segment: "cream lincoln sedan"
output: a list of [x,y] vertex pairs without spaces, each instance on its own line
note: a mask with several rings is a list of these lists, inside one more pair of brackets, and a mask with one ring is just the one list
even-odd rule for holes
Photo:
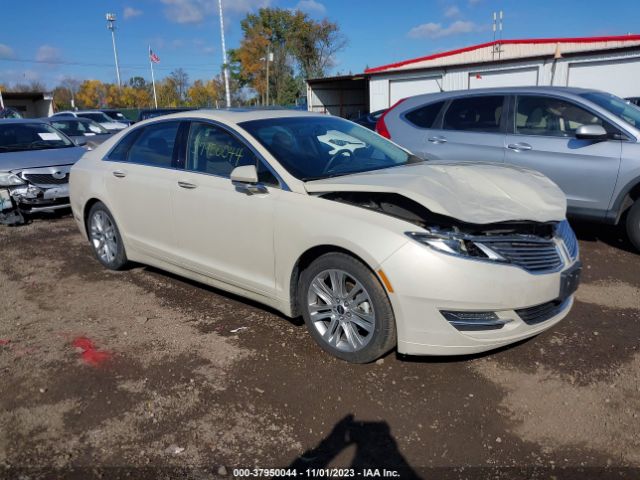
[[326,351],[349,362],[371,362],[395,347],[402,354],[435,355],[467,354],[493,349],[537,334],[559,322],[571,309],[581,270],[576,239],[565,218],[566,199],[557,186],[541,174],[515,167],[481,163],[426,162],[367,129],[340,118],[294,111],[202,110],[181,113],[141,122],[90,151],[72,168],[70,190],[74,217],[99,261],[109,269],[121,269],[130,261],[151,265],[261,302],[293,317],[302,315],[313,338]]

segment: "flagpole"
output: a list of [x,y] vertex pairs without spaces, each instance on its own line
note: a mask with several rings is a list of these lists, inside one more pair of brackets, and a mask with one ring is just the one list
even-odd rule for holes
[[155,108],[157,109],[158,107],[156,91],[155,81],[153,65],[153,61],[151,59],[151,49],[149,44],[149,58],[151,71],[153,90]]

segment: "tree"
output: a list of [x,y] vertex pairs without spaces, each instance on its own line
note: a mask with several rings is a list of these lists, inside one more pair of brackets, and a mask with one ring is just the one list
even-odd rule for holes
[[173,70],[168,77],[174,82],[180,101],[182,101],[185,99],[187,90],[189,85],[189,75],[181,68]]
[[333,58],[346,44],[337,24],[325,20],[318,22],[312,19],[302,12],[276,8],[263,8],[256,14],[248,14],[241,23],[243,34],[240,47],[230,52],[231,64],[233,75],[242,86],[248,86],[255,90],[264,104],[266,93],[266,61],[269,52],[273,52],[273,61],[270,65],[269,86],[272,99],[279,104],[293,104],[303,89],[303,78],[324,76],[332,64]]
[[221,102],[224,96],[223,93],[224,89],[219,80],[213,79],[206,82],[200,80],[196,80],[187,91],[187,101],[189,106],[198,107],[213,107],[217,106],[217,102]]
[[68,110],[72,109],[72,105],[71,101],[72,97],[69,89],[61,85],[54,88],[53,92],[53,96],[54,108],[57,111]]
[[170,76],[156,83],[156,88],[158,103],[159,106],[166,107],[176,107],[180,106],[182,102],[179,94],[178,87],[175,80]]
[[86,80],[81,83],[76,96],[79,108],[98,108],[102,107],[107,96],[107,86],[98,80]]

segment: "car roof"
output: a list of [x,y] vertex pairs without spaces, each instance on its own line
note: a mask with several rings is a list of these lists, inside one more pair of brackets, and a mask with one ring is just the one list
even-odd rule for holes
[[304,117],[325,117],[327,115],[303,111],[284,109],[262,109],[240,108],[232,108],[228,109],[202,109],[178,112],[146,120],[144,122],[151,122],[168,118],[199,118],[215,120],[226,123],[238,124],[246,121],[279,118]]
[[431,93],[413,96],[408,98],[417,99],[447,99],[451,97],[491,94],[506,94],[504,95],[523,93],[541,94],[542,93],[553,94],[578,95],[588,93],[600,92],[599,90],[574,87],[531,86],[523,86],[521,87],[503,87],[485,88],[462,90],[448,91],[436,93]]
[[5,124],[18,124],[39,123],[45,123],[43,120],[35,118],[21,118],[19,119],[0,119],[0,125]]

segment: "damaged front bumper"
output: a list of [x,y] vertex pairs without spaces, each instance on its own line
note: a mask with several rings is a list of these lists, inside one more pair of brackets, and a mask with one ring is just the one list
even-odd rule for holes
[[25,217],[31,214],[43,212],[48,213],[70,207],[69,196],[69,186],[68,182],[70,166],[39,169],[31,169],[16,173],[25,183],[20,185],[5,187],[0,187],[0,224],[13,225],[25,223]]

